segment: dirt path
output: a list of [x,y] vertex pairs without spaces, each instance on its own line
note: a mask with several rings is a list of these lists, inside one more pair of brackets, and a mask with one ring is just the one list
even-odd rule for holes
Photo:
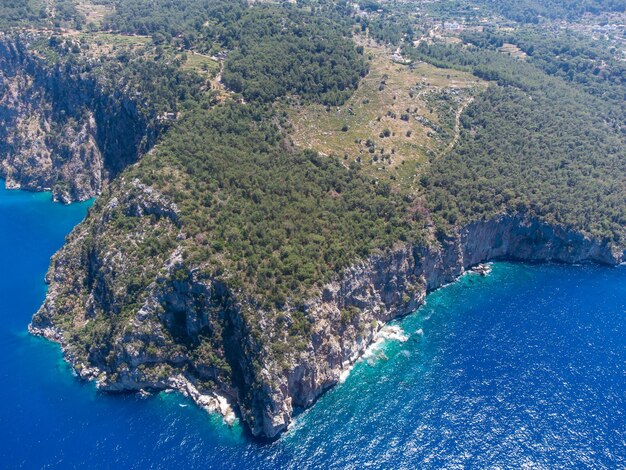
[[455,119],[454,136],[452,140],[448,145],[442,155],[447,155],[454,147],[458,141],[460,137],[461,131],[461,117],[463,113],[468,106],[474,101],[474,97],[470,97],[469,99],[460,106],[455,115]]
[[[202,57],[216,61],[215,60],[212,56],[211,56],[197,52],[192,50],[193,51],[190,51],[192,55],[194,55]],[[217,62],[219,62],[218,60]]]

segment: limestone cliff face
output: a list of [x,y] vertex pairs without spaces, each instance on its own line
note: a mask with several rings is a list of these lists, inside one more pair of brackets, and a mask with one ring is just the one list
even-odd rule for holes
[[[284,370],[272,363],[264,372],[276,384],[263,402],[264,407],[256,411],[256,433],[272,436],[285,429],[289,422],[295,407],[304,408],[314,403],[324,391],[336,384],[344,371],[360,357],[384,323],[413,311],[422,304],[427,292],[454,281],[470,267],[489,260],[500,259],[531,261],[551,261],[568,263],[593,262],[610,265],[619,264],[625,255],[605,241],[592,240],[575,231],[553,226],[531,218],[504,215],[485,221],[473,222],[461,228],[456,236],[435,247],[428,248],[420,246],[406,247],[384,256],[376,256],[347,270],[340,280],[325,286],[322,295],[309,304],[307,315],[313,326],[311,340],[306,350],[291,358],[291,366]],[[342,312],[354,306],[360,314],[348,319]]]
[[27,36],[0,36],[0,176],[6,180],[6,187],[40,191],[51,190],[55,199],[65,202],[86,200],[100,193],[104,184],[153,146],[163,128],[156,119],[142,114],[131,97],[103,92],[97,78],[66,65],[50,65],[30,50]]
[[[193,398],[200,406],[232,416],[228,404],[234,405],[254,435],[273,438],[286,429],[295,410],[311,406],[365,351],[385,323],[415,310],[424,300],[426,293],[456,279],[469,267],[488,260],[501,258],[537,261],[619,263],[624,256],[605,241],[588,239],[580,233],[522,216],[503,216],[467,224],[453,237],[432,246],[405,246],[356,264],[326,286],[300,310],[286,308],[284,312],[263,312],[240,290],[189,261],[183,226],[178,222],[178,209],[167,198],[136,180],[121,178],[101,197],[88,220],[74,230],[67,245],[53,258],[48,277],[50,288],[44,304],[34,318],[29,330],[60,342],[68,359],[83,378],[96,380],[102,390],[119,391],[176,389]],[[301,344],[291,344],[286,331],[298,314],[303,315],[310,328]],[[157,237],[162,245],[152,246]]]
[[[450,239],[417,246],[405,245],[355,264],[320,289],[319,294],[296,308],[288,306],[282,312],[264,311],[245,292],[192,257],[195,240],[188,240],[175,202],[131,176],[133,167],[122,173],[152,147],[166,126],[153,116],[145,116],[133,98],[118,91],[105,90],[97,77],[69,65],[49,65],[28,47],[28,37],[0,36],[0,175],[10,188],[52,191],[55,199],[66,202],[88,199],[101,193],[86,221],[73,230],[65,247],[54,256],[46,279],[50,287],[45,301],[28,329],[61,344],[66,357],[81,378],[95,380],[100,389],[113,392],[173,389],[191,397],[199,405],[232,418],[234,407],[254,435],[273,438],[286,429],[296,410],[309,407],[344,374],[374,340],[385,323],[415,310],[424,300],[426,293],[456,279],[469,267],[488,260],[501,258],[536,261],[619,263],[625,256],[607,241],[590,239],[575,231],[522,215],[505,215],[464,225]],[[295,341],[288,331],[296,323],[304,325]]]
[[90,217],[73,231],[65,247],[54,256],[46,279],[50,286],[45,303],[34,317],[29,331],[61,343],[66,358],[82,378],[96,381],[100,389],[113,392],[147,389],[152,390],[174,389],[192,397],[200,406],[229,415],[229,403],[239,402],[241,390],[254,380],[250,358],[257,356],[260,349],[242,314],[242,306],[223,283],[188,265],[179,244],[183,240],[177,206],[161,194],[138,181],[119,177],[99,198]]

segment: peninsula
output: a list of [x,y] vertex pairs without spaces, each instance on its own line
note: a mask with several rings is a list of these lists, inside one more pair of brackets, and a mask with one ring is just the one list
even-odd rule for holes
[[355,363],[387,322],[416,310],[428,292],[454,280],[471,268],[493,259],[616,265],[626,260],[626,128],[624,43],[608,29],[599,39],[592,23],[624,16],[617,3],[606,1],[547,3],[533,0],[497,2],[422,2],[302,0],[294,3],[221,0],[150,0],[48,1],[22,0],[0,12],[0,175],[9,187],[48,192],[63,203],[96,199],[85,220],[68,236],[65,246],[53,257],[47,276],[49,292],[28,330],[58,343],[76,373],[108,392],[178,390],[209,410],[240,417],[255,437],[274,438],[286,430],[296,411],[309,407]]

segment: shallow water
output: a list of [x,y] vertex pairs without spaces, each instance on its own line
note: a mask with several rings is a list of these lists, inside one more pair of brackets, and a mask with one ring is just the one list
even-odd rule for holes
[[61,468],[84,466],[107,468],[183,467],[192,468],[375,468],[532,466],[540,468],[589,466],[614,468],[626,466],[626,268],[580,267],[496,263],[491,277],[468,275],[455,284],[429,295],[425,306],[399,323],[408,338],[405,342],[389,341],[358,363],[346,381],[330,391],[313,408],[300,415],[288,433],[273,445],[262,445],[249,441],[238,424],[231,428],[172,393],[145,399],[133,395],[111,396],[98,393],[92,385],[79,382],[63,362],[58,347],[26,333],[27,324],[46,294],[43,279],[50,255],[62,245],[63,238],[86,213],[87,204],[64,206],[50,202],[50,194],[0,191],[0,362],[0,433],[0,467]]

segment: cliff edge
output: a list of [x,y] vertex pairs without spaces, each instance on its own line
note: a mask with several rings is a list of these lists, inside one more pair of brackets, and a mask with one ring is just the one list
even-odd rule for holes
[[[73,232],[66,245],[53,259],[47,280],[51,285],[45,302],[34,318],[29,330],[61,344],[66,357],[81,377],[96,380],[99,388],[108,392],[177,389],[207,409],[220,411],[231,417],[235,407],[254,435],[273,438],[286,429],[295,410],[311,406],[363,353],[385,323],[415,310],[424,300],[427,292],[455,280],[473,265],[495,259],[573,263],[590,262],[614,265],[623,261],[623,254],[607,241],[590,239],[578,232],[522,215],[505,215],[466,224],[444,240],[430,244],[408,244],[370,257],[348,268],[298,307],[287,306],[280,312],[266,311],[244,292],[186,260],[183,229],[176,204],[138,180],[121,179],[100,200],[91,217]],[[158,234],[167,240],[153,258],[142,256],[142,243]],[[115,238],[121,213],[134,231],[124,233],[124,244]],[[304,325],[296,343],[289,332],[299,323]],[[130,272],[141,278],[130,284],[123,274]]]
[[42,36],[23,34],[0,34],[0,175],[5,181],[7,188],[52,192],[54,200],[66,203],[87,200],[101,193],[104,185],[151,148],[167,126],[158,120],[156,115],[142,110],[135,96],[122,90],[111,92],[103,71],[80,63],[51,63],[31,47],[31,43],[48,39]]

